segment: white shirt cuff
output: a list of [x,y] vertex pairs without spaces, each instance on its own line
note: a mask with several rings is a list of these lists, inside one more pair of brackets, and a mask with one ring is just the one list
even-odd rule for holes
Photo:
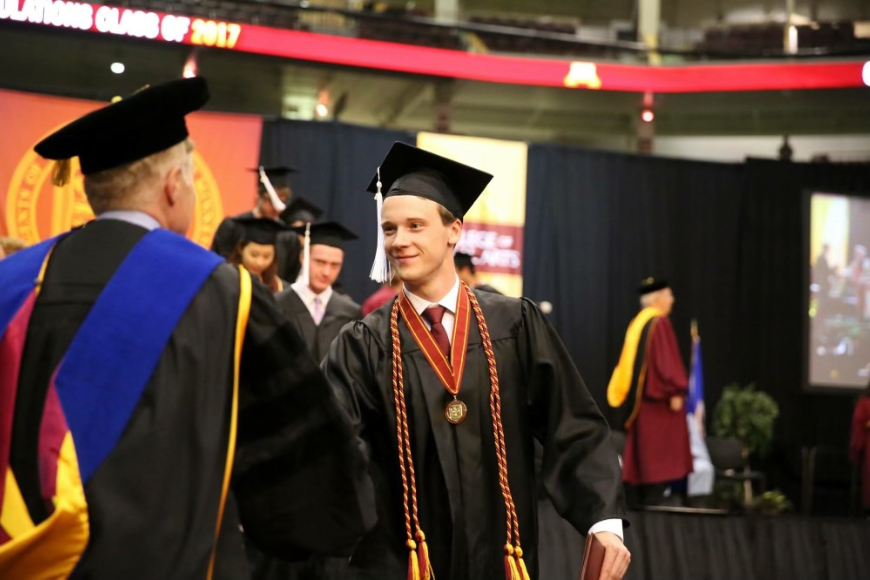
[[588,533],[593,534],[603,532],[609,532],[614,534],[624,541],[623,528],[623,521],[620,519],[606,519],[595,524],[590,528]]

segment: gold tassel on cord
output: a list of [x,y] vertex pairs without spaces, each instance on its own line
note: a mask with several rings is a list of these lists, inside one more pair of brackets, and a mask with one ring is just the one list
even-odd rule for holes
[[421,580],[419,562],[417,552],[417,544],[412,540],[408,540],[406,544],[410,550],[409,555],[409,564],[407,580]]
[[523,552],[521,547],[517,546],[515,549],[515,555],[521,580],[531,580],[526,566],[523,559]]
[[506,553],[505,558],[505,571],[507,580],[521,580],[520,574],[514,557],[514,549],[512,545],[506,543],[505,549]]
[[416,535],[417,537],[418,545],[417,550],[420,574],[421,580],[434,580],[434,573],[432,568],[425,536],[422,530],[418,530]]
[[72,159],[63,159],[61,160],[56,160],[53,165],[52,174],[52,184],[58,187],[62,187],[69,183],[71,179],[71,171]]

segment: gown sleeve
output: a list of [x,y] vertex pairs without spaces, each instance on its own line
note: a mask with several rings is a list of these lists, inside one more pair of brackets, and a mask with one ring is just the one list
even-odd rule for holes
[[671,322],[667,317],[660,317],[657,321],[651,337],[647,358],[647,378],[644,388],[644,397],[648,399],[663,401],[673,396],[684,395],[688,388],[688,380],[679,351]]
[[272,295],[264,286],[254,284],[251,311],[245,339],[241,368],[239,426],[233,478],[233,487],[238,504],[241,522],[247,536],[260,549],[286,559],[300,559],[313,555],[348,556],[361,536],[375,523],[373,488],[367,470],[367,464],[349,418],[340,405],[292,324],[279,312]]
[[624,519],[625,510],[621,476],[616,453],[610,442],[610,430],[561,340],[549,322],[532,302],[524,299],[522,322],[518,337],[518,350],[526,371],[532,427],[543,448],[542,477],[544,485],[558,512],[582,534],[586,534],[592,525],[604,520],[614,518]]

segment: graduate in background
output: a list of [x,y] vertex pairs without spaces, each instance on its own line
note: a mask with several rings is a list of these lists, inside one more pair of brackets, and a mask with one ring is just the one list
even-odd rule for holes
[[461,235],[463,217],[493,176],[406,144],[395,143],[367,189],[376,194],[381,241],[371,277],[383,283],[395,272],[405,285],[397,297],[361,321],[346,326],[333,343],[323,367],[330,382],[349,413],[370,454],[379,520],[375,529],[363,539],[350,561],[353,578],[392,580],[435,577],[456,580],[503,578],[537,578],[537,533],[533,438],[544,444],[543,483],[560,513],[582,533],[596,531],[607,549],[602,578],[622,578],[630,557],[621,539],[624,511],[619,469],[606,424],[556,332],[531,301],[471,290],[458,280],[452,255]]
[[477,278],[476,269],[471,255],[457,251],[454,255],[454,262],[457,273],[461,281],[471,288],[498,294],[503,294],[492,286],[484,283],[479,283]]
[[294,328],[277,310],[272,294],[241,270],[184,238],[195,206],[192,147],[183,117],[208,101],[206,80],[194,78],[153,86],[72,122],[37,144],[37,153],[56,162],[53,182],[59,187],[68,182],[71,157],[79,157],[86,194],[97,220],[0,261],[0,474],[0,575],[6,580],[77,577],[125,580],[243,578],[249,574],[239,528],[263,549],[287,557],[305,558],[312,554],[348,555],[361,534],[373,524],[371,482],[350,426]]
[[[300,235],[296,229],[317,221],[323,215],[323,210],[305,198],[294,196],[281,213],[278,219],[291,229],[278,235],[278,274],[284,280],[292,282],[298,279],[301,268],[301,253],[304,249],[303,244],[304,235]],[[288,240],[289,237],[294,237],[296,241]]]
[[303,250],[303,269],[297,281],[277,297],[278,306],[288,319],[293,321],[317,361],[321,361],[326,354],[331,343],[346,323],[363,318],[360,306],[347,296],[333,291],[333,286],[340,274],[344,258],[343,245],[348,241],[357,239],[356,235],[337,222],[323,222],[295,228],[307,239],[308,250]]
[[278,235],[289,230],[282,223],[272,220],[260,218],[245,217],[233,219],[242,229],[242,236],[236,247],[228,258],[228,262],[235,265],[242,265],[251,274],[268,288],[277,293],[290,286],[277,275],[277,264],[276,246]]
[[667,281],[647,277],[639,288],[642,310],[630,323],[619,362],[611,378],[607,394],[609,405],[620,410],[620,423],[627,431],[622,471],[624,483],[641,487],[641,501],[651,504],[660,503],[671,482],[685,478],[693,470],[686,414],[684,407],[688,386],[688,381],[669,316],[675,300]]
[[[289,183],[289,176],[297,171],[293,168],[282,166],[253,168],[249,170],[257,175],[258,193],[256,204],[252,210],[223,220],[216,231],[211,250],[228,259],[244,236],[244,228],[239,224],[238,219],[258,218],[289,223],[281,219],[281,215],[292,205],[292,193]],[[276,240],[277,274],[284,280],[295,280],[299,267],[298,257],[301,246],[296,236],[291,232],[281,232]]]

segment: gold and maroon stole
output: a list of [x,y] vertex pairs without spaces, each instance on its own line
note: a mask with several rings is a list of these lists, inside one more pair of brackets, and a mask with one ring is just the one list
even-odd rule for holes
[[506,448],[501,416],[501,403],[496,363],[488,329],[477,299],[464,283],[460,283],[460,290],[457,301],[453,339],[451,343],[451,365],[403,291],[394,302],[391,312],[390,325],[392,349],[392,381],[396,419],[396,429],[400,470],[402,481],[406,536],[406,545],[409,549],[408,580],[429,580],[434,578],[424,534],[419,522],[415,472],[411,447],[405,398],[398,319],[400,312],[415,341],[421,349],[430,365],[453,398],[445,411],[445,418],[456,426],[466,417],[467,409],[458,397],[465,365],[471,317],[473,312],[480,332],[490,380],[490,408],[499,474],[499,485],[503,498],[506,515],[506,538],[504,563],[506,580],[530,580],[522,555],[518,518],[509,485]]
[[445,416],[450,423],[459,425],[465,418],[468,409],[458,398],[465,366],[471,317],[469,292],[464,284],[460,284],[455,311],[455,321],[451,343],[451,353],[449,362],[438,346],[433,337],[403,291],[398,301],[401,314],[411,333],[432,368],[448,392],[453,396],[453,400],[446,407]]

